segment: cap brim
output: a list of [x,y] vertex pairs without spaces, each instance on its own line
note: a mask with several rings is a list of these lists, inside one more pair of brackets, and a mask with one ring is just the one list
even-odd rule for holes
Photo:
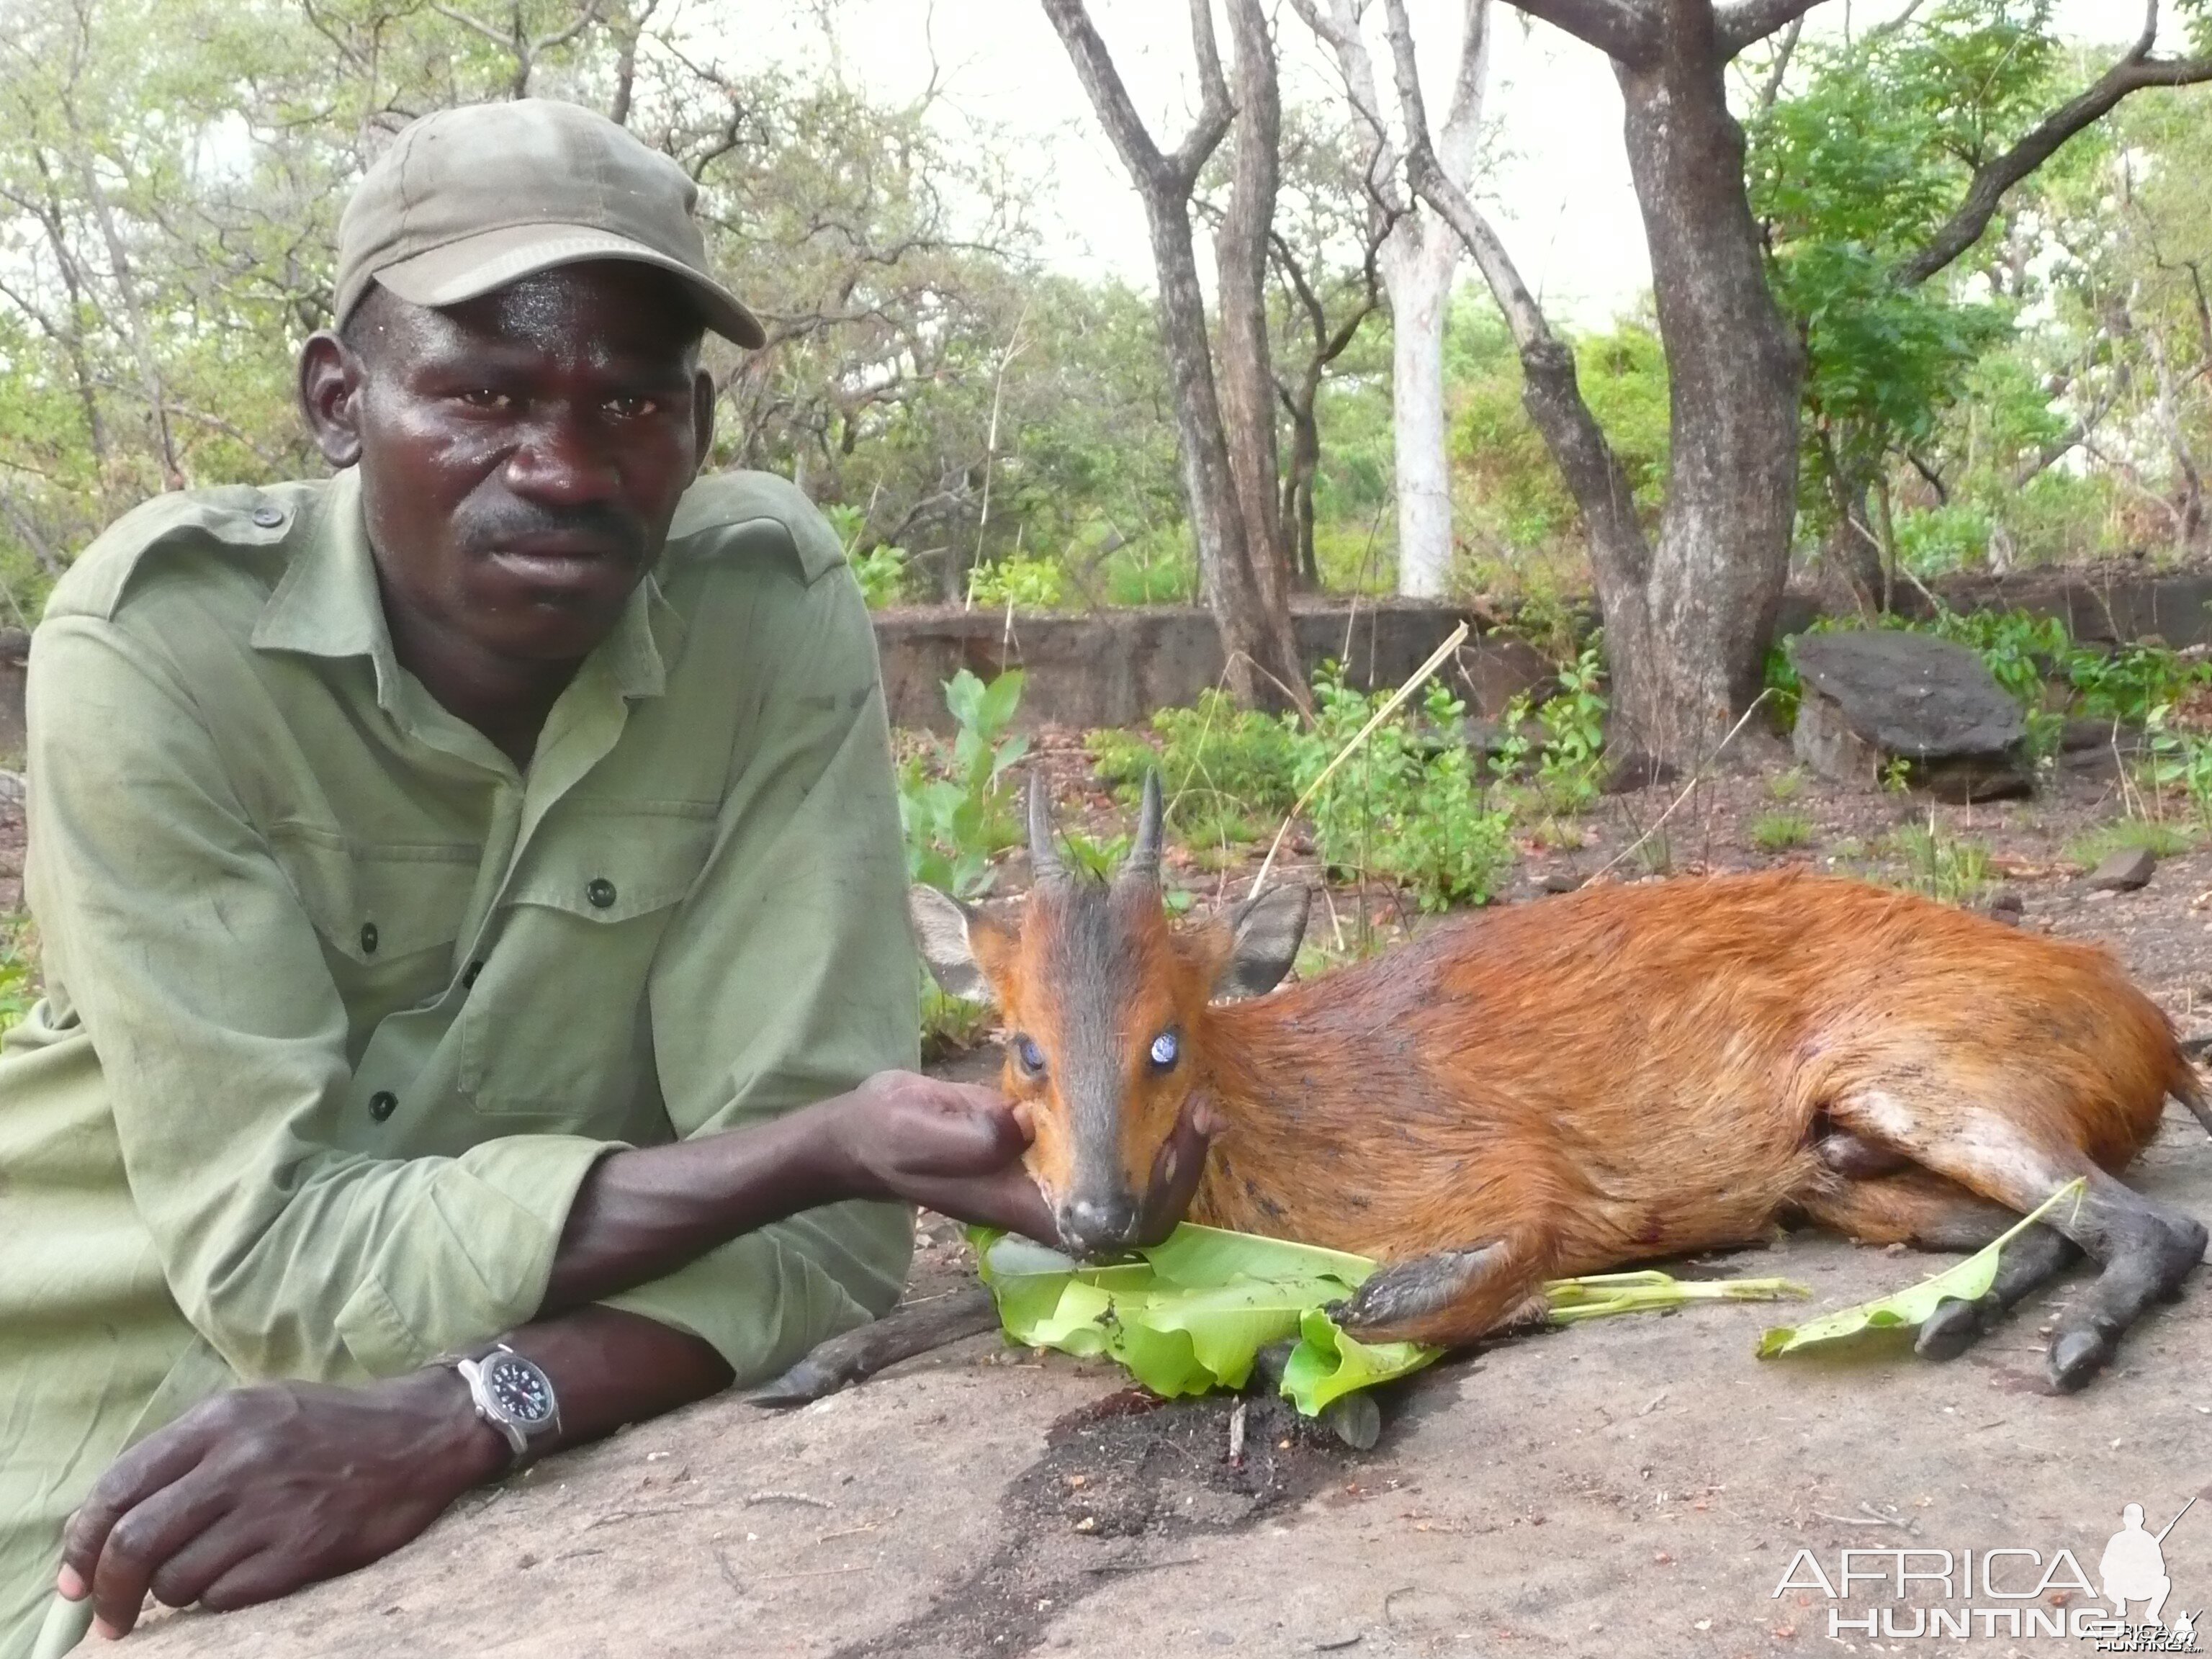
[[752,313],[726,289],[678,259],[632,240],[589,227],[569,224],[537,224],[502,228],[461,239],[375,270],[372,276],[408,303],[431,307],[451,306],[473,299],[532,275],[563,265],[603,259],[629,260],[652,265],[681,279],[690,291],[708,328],[744,347],[757,348],[765,343],[765,331]]

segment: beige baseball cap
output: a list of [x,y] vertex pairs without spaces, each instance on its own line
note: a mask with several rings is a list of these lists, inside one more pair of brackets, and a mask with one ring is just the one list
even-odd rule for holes
[[339,228],[336,309],[341,325],[374,281],[416,306],[449,307],[560,264],[607,258],[635,260],[667,270],[687,283],[709,329],[745,347],[759,347],[766,337],[759,322],[708,270],[703,237],[694,214],[697,186],[677,162],[583,106],[552,100],[527,99],[441,110],[410,124],[368,170],[343,212]]

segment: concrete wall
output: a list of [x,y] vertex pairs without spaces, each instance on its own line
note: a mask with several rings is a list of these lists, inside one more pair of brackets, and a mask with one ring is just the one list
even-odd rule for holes
[[[899,726],[951,729],[941,685],[963,665],[985,679],[1012,667],[1027,674],[1019,723],[1026,727],[1049,723],[1083,728],[1139,724],[1163,706],[1187,704],[1222,679],[1225,663],[1219,635],[1210,614],[1197,608],[1160,606],[1077,615],[1016,615],[1010,626],[1005,612],[905,610],[878,613],[876,626],[891,719]],[[1392,599],[1300,604],[1293,623],[1309,673],[1326,659],[1344,661],[1352,683],[1364,689],[1401,684],[1469,612],[1449,604]],[[1551,680],[1553,672],[1538,653],[1517,639],[1474,636],[1462,648],[1454,685],[1480,715],[1494,715],[1516,691]]]

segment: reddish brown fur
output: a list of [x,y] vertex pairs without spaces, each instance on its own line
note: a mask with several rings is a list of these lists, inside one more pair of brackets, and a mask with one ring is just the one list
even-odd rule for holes
[[[1132,1056],[1121,1142],[1126,1177],[1139,1188],[1190,1091],[1208,1095],[1230,1125],[1216,1143],[1190,1218],[1398,1260],[1498,1240],[1507,1255],[1465,1297],[1389,1334],[1451,1344],[1474,1340],[1519,1307],[1543,1279],[1755,1240],[1793,1209],[1867,1239],[1941,1241],[1994,1202],[2015,1213],[2037,1203],[2068,1172],[2123,1168],[2154,1133],[2167,1093],[2202,1101],[2166,1019],[2102,951],[2026,933],[1928,900],[1859,884],[1781,873],[1599,888],[1443,924],[1407,948],[1255,1001],[1208,1006],[1206,990],[1230,945],[1222,923],[1174,937],[1151,897],[1151,922],[1133,929],[1145,1004],[1122,1028]],[[1030,915],[1020,935],[979,928],[975,952],[1004,1003],[1009,1030],[1051,1033],[1057,1007],[1041,953],[1048,916]],[[1050,1080],[1031,1083],[1009,1061],[1006,1086],[1031,1101],[1039,1133],[1031,1166],[1050,1193],[1066,1192],[1071,1158]],[[1929,1165],[1875,1179],[1846,1179],[1825,1165],[1813,1147],[1829,1123]],[[1175,1023],[1188,1035],[1184,1064],[1165,1078],[1145,1075],[1140,1055],[1151,1032]]]

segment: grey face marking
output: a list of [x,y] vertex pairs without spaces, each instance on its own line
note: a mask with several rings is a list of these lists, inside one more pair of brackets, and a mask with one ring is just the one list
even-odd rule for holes
[[1059,1096],[1066,1112],[1075,1157],[1070,1207],[1083,1206],[1109,1232],[1109,1223],[1134,1224],[1137,1200],[1121,1166],[1121,1121],[1125,1090],[1126,1012],[1137,989],[1139,961],[1133,921],[1157,910],[1159,899],[1149,885],[1133,882],[1112,885],[1073,875],[1054,886],[1051,915],[1039,918],[1049,944],[1046,974],[1060,992],[1060,1030],[1056,1070]]

